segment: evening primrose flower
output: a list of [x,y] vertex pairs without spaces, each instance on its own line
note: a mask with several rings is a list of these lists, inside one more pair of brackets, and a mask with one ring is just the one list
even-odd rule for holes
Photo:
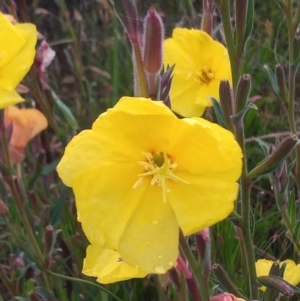
[[101,258],[101,248],[109,251],[115,259],[107,262],[106,270],[110,272],[108,279],[112,282],[120,280],[116,259],[117,255],[122,265],[136,269],[128,276],[124,270],[122,278],[139,277],[148,273],[164,273],[174,265],[178,256],[179,227],[186,236],[210,226],[227,217],[233,209],[238,189],[236,181],[241,174],[242,156],[240,148],[231,133],[217,125],[200,118],[179,119],[161,102],[142,98],[122,97],[115,107],[100,115],[93,125],[91,130],[85,130],[73,138],[66,148],[65,153],[57,168],[58,174],[66,185],[72,187],[75,195],[79,221],[91,245],[88,250],[83,273],[97,277],[100,282],[105,261]]
[[231,70],[229,56],[226,48],[218,42],[213,40],[210,36],[203,31],[183,28],[174,28],[172,38],[166,39],[164,43],[164,67],[175,65],[170,93],[171,104],[172,110],[182,116],[189,117],[201,116],[206,108],[213,105],[208,97],[213,97],[219,101],[219,85],[222,80],[228,80],[231,84]]
[[12,131],[9,143],[9,148],[10,158],[12,162],[17,163],[21,162],[24,158],[24,150],[29,141],[43,130],[47,128],[48,124],[46,117],[38,110],[33,108],[27,109],[24,108],[20,109],[14,106],[10,106],[5,109],[4,113],[4,117],[5,127],[8,128],[12,125]]
[[[280,267],[286,262],[286,266],[284,271],[283,278],[285,280],[289,283],[294,286],[298,285],[300,282],[300,264],[297,264],[293,261],[289,259],[286,260],[279,263]],[[268,276],[271,268],[274,262],[270,260],[263,259],[259,259],[256,263],[256,267],[257,277],[264,276]],[[264,291],[266,290],[266,286],[263,286],[259,288]]]
[[0,109],[7,107],[23,101],[23,99],[15,90],[16,86],[20,83],[29,70],[33,62],[35,54],[35,46],[37,39],[37,32],[36,27],[32,24],[27,23],[19,24],[12,24],[7,16],[1,13],[0,14]]

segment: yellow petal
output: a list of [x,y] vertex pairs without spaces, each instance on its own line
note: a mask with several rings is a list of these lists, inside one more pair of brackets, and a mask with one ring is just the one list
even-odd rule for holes
[[132,216],[127,222],[125,230],[121,237],[118,249],[124,261],[134,266],[146,271],[159,274],[164,273],[174,265],[178,256],[178,246],[179,230],[175,215],[168,202],[164,203],[162,197],[161,188],[157,186],[152,186],[149,185],[142,196],[138,206]]
[[231,75],[230,62],[227,50],[223,45],[215,41],[208,35],[204,32],[200,30],[193,30],[181,28],[176,28],[173,32],[172,38],[167,39],[164,43],[164,67],[175,65],[173,72],[173,78],[170,93],[171,104],[174,111],[179,114],[186,117],[194,117],[201,116],[205,108],[212,105],[208,98],[212,96],[219,101],[219,84],[221,80],[228,80],[231,84]]
[[98,245],[88,245],[87,252],[85,260],[84,259],[83,273],[87,275],[97,277],[97,281],[104,284],[125,280],[132,278],[139,278],[146,277],[147,273],[131,266],[124,262],[116,251],[104,248]]
[[24,99],[15,91],[14,90],[10,91],[5,90],[1,88],[0,89],[0,109],[6,108],[6,107],[15,105],[16,104],[24,101]]
[[231,213],[234,207],[234,203],[237,197],[238,189],[238,184],[229,179],[225,179],[225,173],[222,177],[204,176],[195,176],[185,173],[178,172],[175,174],[189,183],[190,184],[186,184],[178,182],[170,182],[168,183],[170,191],[168,194],[168,199],[176,215],[178,223],[186,236],[195,233],[224,219]]
[[[26,42],[25,40],[15,27],[15,25],[12,25],[10,21],[1,13],[0,14],[0,58],[1,56],[0,65],[0,70],[6,65],[10,63],[13,59],[21,50],[24,46]],[[0,74],[3,76],[6,74]]]
[[295,262],[289,259],[280,263],[280,265],[281,267],[283,263],[287,263],[284,273],[283,277],[286,281],[295,286],[297,286],[300,282],[300,264],[296,265]]
[[234,137],[232,133],[219,126],[201,118],[196,118],[190,119],[182,119],[178,125],[173,130],[173,137],[177,138],[172,140],[172,144],[168,150],[172,155],[173,159],[177,164],[177,170],[180,171],[187,172],[193,175],[198,175],[218,177],[233,181],[237,181],[241,173],[241,164],[242,152]]
[[[0,65],[0,87],[7,90],[11,90],[15,88],[25,76],[29,70],[33,62],[35,55],[35,47],[37,39],[37,32],[36,27],[32,24],[28,24],[18,24],[14,26],[16,31],[21,37],[24,43],[21,49],[12,57],[8,60],[7,58],[1,67]],[[9,53],[11,48],[6,47],[6,48]],[[14,46],[10,46],[13,48]]]
[[78,213],[78,220],[82,223],[82,227],[89,240],[92,244],[101,242],[106,247],[112,249],[117,249],[120,239],[126,228],[128,220],[133,216],[134,212],[138,207],[145,188],[142,187],[138,190],[132,188],[137,179],[136,172],[131,169],[127,169],[122,172],[119,168],[120,166],[112,164],[108,164],[104,167],[98,167],[76,178],[73,183],[77,209]]

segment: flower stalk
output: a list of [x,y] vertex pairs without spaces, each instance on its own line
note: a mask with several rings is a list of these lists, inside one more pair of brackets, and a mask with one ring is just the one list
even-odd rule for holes
[[208,283],[206,278],[203,274],[198,262],[196,260],[192,253],[192,252],[181,230],[180,232],[179,240],[180,248],[180,249],[186,258],[189,264],[194,277],[196,279],[199,289],[202,301],[209,301],[210,299],[209,288]]

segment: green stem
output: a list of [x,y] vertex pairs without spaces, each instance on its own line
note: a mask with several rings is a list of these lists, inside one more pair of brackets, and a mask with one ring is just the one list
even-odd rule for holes
[[218,6],[221,17],[225,35],[227,47],[230,59],[232,75],[233,88],[235,92],[236,91],[239,75],[239,65],[237,56],[234,43],[230,18],[230,12],[229,8],[230,2],[229,0],[221,0],[220,5]]
[[274,193],[277,206],[282,216],[285,225],[290,235],[290,239],[292,242],[298,254],[300,254],[300,244],[294,238],[294,231],[295,233],[293,226],[290,221],[286,208],[285,204],[287,203],[288,199],[288,197],[286,191],[282,193],[280,193],[280,189],[278,185],[275,180],[272,181],[273,185]]
[[138,41],[134,41],[130,44],[132,44],[133,54],[133,61],[135,81],[134,82],[134,96],[146,97],[147,98],[149,97],[146,78],[144,70],[143,62],[141,54],[141,50]]
[[247,271],[242,274],[247,275],[247,279],[244,279],[248,286],[248,290],[250,294],[250,299],[254,300],[258,299],[258,290],[256,284],[256,275],[255,260],[254,249],[251,232],[251,223],[250,219],[251,213],[250,199],[251,183],[247,178],[248,169],[247,168],[247,159],[245,149],[244,131],[244,127],[242,123],[241,123],[236,126],[236,138],[241,148],[244,155],[243,160],[243,166],[242,175],[240,181],[240,189],[242,206],[242,210],[241,214],[242,218],[242,233],[243,239],[239,241],[243,243],[241,247],[245,252]]
[[[297,135],[297,128],[295,120],[295,81],[297,68],[298,67],[294,66],[295,60],[294,45],[295,35],[293,17],[293,5],[292,0],[287,0],[287,6],[286,15],[288,31],[288,36],[289,58],[289,65],[288,88],[288,104],[287,111],[290,128],[293,134]],[[299,192],[300,190],[300,148],[299,144],[296,148],[296,182]],[[295,16],[300,9],[298,4],[297,10]]]
[[161,284],[159,280],[158,275],[155,275],[154,273],[153,278],[155,283],[156,289],[157,287],[158,294],[160,298],[159,300],[164,301],[168,301],[168,299],[166,293]]
[[1,264],[0,265],[0,278],[1,280],[4,284],[7,289],[10,293],[12,297],[17,296],[18,294],[18,292],[16,288],[8,277],[6,273]]
[[[38,258],[38,262],[40,266],[44,266],[44,258],[41,250],[40,249],[25,211],[23,206],[23,202],[20,195],[20,192],[16,185],[15,180],[18,180],[13,175],[12,168],[9,156],[8,143],[6,137],[6,133],[4,127],[0,125],[0,132],[2,147],[7,168],[9,174],[6,181],[10,188],[12,194],[22,222],[23,226],[30,241],[33,247]],[[50,281],[45,276],[45,280],[47,288],[51,289]]]
[[120,301],[122,301],[122,299],[121,299],[115,295],[107,289],[100,285],[96,283],[91,282],[83,279],[77,278],[72,277],[60,274],[55,273],[50,271],[51,270],[45,270],[45,272],[53,276],[57,277],[71,281],[76,282],[87,284],[97,287],[102,291],[104,292],[108,295],[112,296],[115,300]]
[[192,252],[181,230],[180,232],[179,241],[181,250],[188,262],[194,277],[196,279],[197,285],[198,285],[202,301],[209,301],[210,299],[209,286],[206,278],[203,274],[201,269]]

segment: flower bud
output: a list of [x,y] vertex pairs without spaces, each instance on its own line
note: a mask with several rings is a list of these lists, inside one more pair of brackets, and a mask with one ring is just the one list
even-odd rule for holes
[[281,64],[277,64],[275,68],[275,74],[278,85],[279,92],[279,96],[281,97],[285,104],[288,100],[287,94],[286,81],[284,70]]
[[232,93],[229,82],[226,80],[222,80],[220,83],[219,89],[220,101],[226,126],[229,130],[233,131],[233,125],[231,117],[233,115],[234,111],[234,102]]
[[236,33],[236,39],[237,51],[238,55],[242,52],[244,43],[247,18],[247,12],[248,0],[237,0],[239,1],[235,1],[235,13],[236,27],[235,25]]
[[245,74],[240,77],[237,86],[236,97],[236,108],[237,112],[241,111],[245,106],[247,102],[249,94],[251,90],[251,77],[249,74]]
[[283,140],[281,142],[271,154],[257,165],[253,170],[249,172],[248,177],[248,179],[252,179],[259,176],[269,173],[276,169],[284,160],[290,153],[299,142],[300,140],[296,139],[295,135],[290,137],[287,137]]
[[240,301],[244,300],[245,301],[244,299],[238,298],[234,295],[226,292],[221,294],[220,294],[216,296],[211,297],[210,300],[211,301],[235,301],[240,300]]
[[144,67],[146,72],[153,74],[159,73],[162,67],[162,59],[163,53],[162,49],[164,34],[164,26],[161,18],[154,8],[150,7],[146,16],[144,23],[144,55],[143,53]]
[[257,277],[257,281],[261,284],[268,287],[277,289],[280,292],[285,295],[292,296],[294,295],[294,291],[293,286],[292,286],[286,281],[281,278],[274,276],[259,276],[261,277]]
[[51,225],[49,225],[45,227],[44,236],[44,254],[46,257],[51,250],[53,241],[53,226]]
[[229,276],[222,266],[219,264],[214,264],[213,266],[213,270],[215,275],[220,282],[224,287],[227,290],[239,297],[244,297],[240,292],[236,286],[233,282],[229,277]]

